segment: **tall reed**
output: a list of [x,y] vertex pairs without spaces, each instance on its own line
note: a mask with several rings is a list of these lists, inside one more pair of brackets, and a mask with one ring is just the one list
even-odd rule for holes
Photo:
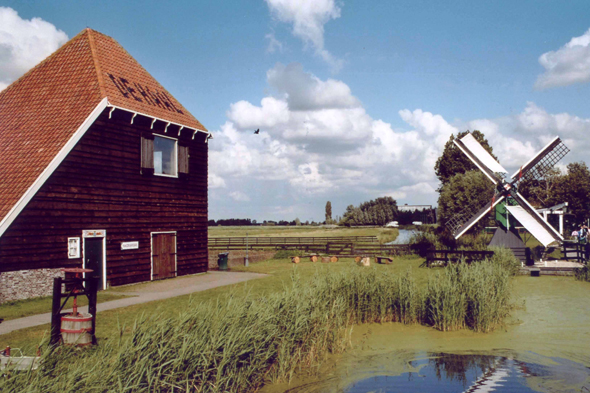
[[477,331],[489,331],[499,324],[510,309],[508,275],[501,268],[482,264],[449,266],[425,287],[417,287],[410,271],[401,277],[379,269],[351,266],[337,273],[321,266],[312,280],[304,280],[295,273],[284,291],[264,297],[230,295],[215,302],[201,303],[192,302],[174,318],[164,319],[157,315],[143,317],[137,320],[130,337],[108,341],[92,351],[80,352],[63,347],[46,355],[39,371],[15,373],[8,370],[0,381],[0,390],[4,392],[62,392],[66,391],[95,392],[177,392],[184,391],[207,392],[242,392],[255,391],[268,381],[288,381],[296,371],[318,364],[329,353],[345,351],[353,324],[381,322],[423,323],[442,330],[452,330],[468,326]]

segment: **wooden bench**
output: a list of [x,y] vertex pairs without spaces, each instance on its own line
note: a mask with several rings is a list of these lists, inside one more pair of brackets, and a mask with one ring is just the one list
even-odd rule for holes
[[375,256],[376,262],[380,264],[392,264],[393,262],[393,258],[388,256]]

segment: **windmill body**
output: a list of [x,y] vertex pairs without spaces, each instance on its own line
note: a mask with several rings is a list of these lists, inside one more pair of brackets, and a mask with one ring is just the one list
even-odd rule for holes
[[562,235],[546,222],[518,191],[518,184],[525,180],[540,180],[562,158],[570,151],[557,136],[514,174],[508,182],[505,178],[507,172],[481,144],[469,133],[462,138],[454,140],[455,145],[478,167],[495,186],[495,194],[491,201],[478,209],[478,206],[468,206],[449,220],[446,225],[457,239],[495,208],[499,227],[504,233],[496,233],[492,242],[496,245],[504,245],[508,247],[517,240],[511,235],[515,235],[519,239],[518,233],[510,230],[510,218],[502,219],[502,214],[516,220],[524,227],[542,244],[546,247],[551,243],[564,241]]

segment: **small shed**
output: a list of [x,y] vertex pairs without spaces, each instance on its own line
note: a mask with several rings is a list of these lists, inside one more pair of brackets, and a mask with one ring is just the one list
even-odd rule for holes
[[207,163],[209,131],[141,66],[131,55],[112,38],[90,29],[85,29],[55,52],[0,93],[0,302],[47,294],[53,277],[64,267],[82,267],[94,269],[102,288],[207,271]]

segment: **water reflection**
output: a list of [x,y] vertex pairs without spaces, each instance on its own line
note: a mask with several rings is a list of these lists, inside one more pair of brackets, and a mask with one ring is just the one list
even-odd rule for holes
[[335,392],[358,393],[406,393],[429,392],[453,393],[510,392],[518,393],[539,392],[590,392],[585,386],[590,380],[590,370],[581,364],[558,358],[538,358],[545,364],[539,364],[518,360],[514,354],[500,356],[471,354],[425,353],[408,362],[408,370],[415,370],[397,375],[381,375],[375,370],[369,378],[367,373],[356,381],[342,386],[337,377],[287,390],[289,392]]
[[343,390],[348,393],[375,392],[383,393],[404,392],[439,392],[443,393],[460,392],[468,393],[497,391],[525,393],[536,391],[527,386],[526,378],[529,374],[526,364],[509,358],[485,355],[465,355],[438,353],[428,355],[427,359],[420,359],[410,362],[412,367],[419,369],[418,373],[407,373],[397,376],[376,376],[355,382]]

